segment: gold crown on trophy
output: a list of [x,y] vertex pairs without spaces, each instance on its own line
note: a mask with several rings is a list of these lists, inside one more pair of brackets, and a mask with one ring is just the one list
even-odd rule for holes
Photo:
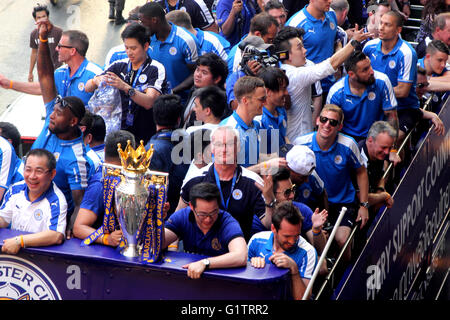
[[135,149],[131,146],[131,142],[132,141],[128,140],[125,150],[120,149],[122,144],[118,143],[118,151],[123,169],[131,172],[140,173],[145,173],[149,167],[152,156],[154,151],[152,143],[148,152],[143,145],[143,140],[140,141],[140,145]]

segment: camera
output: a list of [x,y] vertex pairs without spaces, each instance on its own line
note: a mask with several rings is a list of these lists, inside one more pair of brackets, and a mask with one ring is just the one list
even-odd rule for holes
[[275,48],[272,44],[265,49],[258,48],[253,45],[249,44],[243,49],[242,58],[240,65],[245,74],[248,75],[255,76],[250,69],[247,64],[249,61],[254,60],[260,64],[263,69],[270,67],[279,67],[279,61],[282,61],[288,58],[288,51],[274,52]]

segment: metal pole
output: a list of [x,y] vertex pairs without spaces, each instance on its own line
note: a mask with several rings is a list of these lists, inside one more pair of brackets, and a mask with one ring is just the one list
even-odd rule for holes
[[312,277],[306,289],[303,297],[302,300],[307,300],[307,298],[312,289],[312,287],[319,272],[322,264],[326,257],[326,255],[329,249],[337,231],[337,229],[339,226],[347,209],[346,207],[342,207],[341,211],[335,224],[328,240],[319,260]]

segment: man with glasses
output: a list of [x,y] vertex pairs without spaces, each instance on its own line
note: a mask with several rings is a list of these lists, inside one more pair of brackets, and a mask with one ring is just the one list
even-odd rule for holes
[[318,175],[315,169],[316,165],[315,155],[313,151],[306,146],[300,145],[290,145],[290,147],[286,154],[287,169],[289,169],[292,182],[295,183],[296,187],[295,201],[306,204],[311,210],[315,210],[317,208],[322,209],[328,209],[328,198],[323,180]]
[[272,209],[274,205],[274,198],[263,198],[261,192],[255,184],[256,182],[263,186],[263,181],[259,175],[238,164],[237,157],[240,148],[239,133],[236,129],[226,126],[220,126],[211,133],[211,153],[214,158],[214,162],[205,167],[196,175],[183,184],[177,210],[187,207],[189,202],[191,189],[196,185],[202,182],[209,182],[214,184],[218,187],[220,195],[219,207],[228,212],[238,221],[240,225],[246,240],[251,238],[253,219],[260,219],[262,224],[269,229],[271,219]]
[[[319,208],[316,208],[314,212],[306,205],[300,202],[294,201],[295,193],[297,189],[296,185],[292,183],[289,169],[283,168],[273,175],[270,176],[272,188],[265,189],[263,186],[257,185],[263,193],[264,198],[274,198],[276,204],[286,201],[291,201],[299,210],[303,217],[303,221],[301,231],[302,236],[308,240],[316,249],[320,253],[321,253],[326,243],[326,239],[325,235],[322,231],[322,228],[327,218],[327,211],[323,210],[319,212]],[[268,229],[264,228],[260,228],[262,231]]]
[[[79,97],[86,106],[94,93],[85,91],[85,86],[88,80],[99,74],[103,71],[101,67],[94,63],[89,61],[85,56],[88,49],[89,43],[87,36],[83,32],[76,30],[63,31],[61,38],[56,46],[58,54],[58,61],[65,64],[54,71],[54,79],[57,93],[63,97],[74,96]],[[43,95],[39,82],[20,82],[9,79],[0,74],[0,85],[6,89],[11,89],[19,92],[36,95]],[[44,20],[48,25],[49,31],[54,27],[48,20]],[[40,38],[40,44],[44,43],[49,44],[47,39]],[[53,64],[50,58],[51,67],[53,73]],[[48,61],[41,61],[46,64]]]
[[[80,98],[73,96],[62,97],[58,95],[47,41],[41,41],[38,50],[38,71],[40,88],[46,108],[46,118],[43,129],[33,144],[31,149],[43,148],[53,153],[56,159],[56,174],[53,182],[64,192],[68,206],[68,210],[67,237],[71,238],[71,230],[89,178],[94,172],[94,162],[86,155],[87,151],[79,124],[85,113],[85,106]],[[46,40],[51,24],[47,22],[40,22],[39,27],[39,35],[42,40]]]
[[[358,147],[354,139],[339,132],[343,126],[344,115],[342,109],[335,105],[326,104],[321,111],[320,115],[316,120],[318,131],[298,137],[293,144],[305,145],[311,149],[315,154],[317,167],[316,168],[317,173],[324,182],[327,191],[329,204],[328,219],[332,225],[336,222],[342,207],[346,207],[347,211],[337,231],[335,239],[340,249],[342,248],[349,236],[355,222],[361,222],[360,228],[364,227],[368,220],[368,191],[369,187],[367,171],[365,167]],[[356,179],[359,191],[358,198],[352,182],[352,175],[356,174]],[[349,245],[343,257],[350,261],[351,254]]]
[[63,242],[64,237],[66,230],[66,222],[67,204],[64,195],[52,180],[56,174],[56,159],[52,153],[44,149],[32,149],[26,156],[24,171],[24,181],[17,183],[10,187],[0,208],[0,228],[6,228],[11,226],[11,229],[26,232],[27,234],[19,235],[15,237],[4,240],[2,248],[2,253],[13,254],[17,254],[21,248],[55,245]]
[[174,213],[169,217],[165,224],[165,238],[162,246],[167,249],[168,245],[178,240],[183,240],[184,251],[207,256],[207,258],[203,259],[184,265],[183,268],[187,269],[188,278],[199,279],[205,270],[216,268],[223,268],[242,267],[246,265],[247,257],[247,249],[245,240],[241,229],[238,222],[227,211],[220,209],[221,195],[219,190],[215,184],[204,182],[193,186],[189,194],[189,206]]

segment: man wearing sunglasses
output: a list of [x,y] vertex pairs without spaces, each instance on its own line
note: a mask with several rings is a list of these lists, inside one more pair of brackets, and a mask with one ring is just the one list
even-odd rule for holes
[[[79,124],[85,113],[85,106],[80,98],[72,96],[62,98],[57,92],[48,44],[46,41],[41,41],[39,45],[37,66],[41,90],[46,109],[46,118],[43,129],[31,148],[45,148],[56,156],[56,175],[54,179],[55,184],[61,189],[66,198],[68,206],[68,219],[66,237],[71,238],[71,230],[89,178],[94,172],[94,162],[86,155],[87,151]],[[39,24],[39,34],[41,39],[46,40],[51,24],[44,21]]]
[[163,248],[167,248],[168,245],[178,240],[183,240],[184,251],[207,256],[207,258],[183,265],[183,268],[187,269],[187,276],[193,279],[199,279],[205,270],[216,268],[228,268],[245,266],[247,259],[247,249],[245,240],[241,229],[238,222],[227,212],[219,208],[219,204],[221,200],[220,192],[216,185],[207,182],[197,184],[190,190],[189,201],[189,206],[173,213],[168,219],[165,224],[165,232],[163,244]]
[[[367,171],[357,145],[354,139],[339,132],[343,126],[344,115],[342,109],[335,105],[326,104],[323,108],[319,116],[316,121],[318,128],[317,132],[301,136],[294,141],[294,144],[306,145],[315,153],[316,159],[316,170],[321,179],[323,180],[327,191],[329,204],[328,219],[332,225],[335,223],[341,211],[342,207],[346,207],[347,211],[337,231],[335,239],[339,247],[342,248],[349,236],[355,222],[361,222],[360,228],[364,227],[368,220],[368,191],[369,187]],[[359,200],[352,182],[352,174],[356,174],[356,179],[359,191]],[[350,247],[348,246],[344,257],[348,262],[351,256]]]
[[[306,205],[300,202],[294,201],[297,186],[292,183],[289,169],[285,168],[281,168],[277,173],[270,177],[272,180],[272,188],[265,190],[263,186],[258,185],[265,198],[274,198],[277,204],[286,201],[290,201],[299,209],[301,214],[303,217],[303,221],[301,231],[302,236],[308,240],[308,242],[312,244],[320,254],[325,246],[326,240],[324,233],[322,232],[322,228],[327,218],[327,211],[323,210],[319,212],[319,208],[316,208],[314,212]],[[262,231],[267,230],[260,225],[259,229]]]
[[[85,91],[85,86],[88,80],[99,74],[103,71],[101,67],[90,61],[85,56],[89,45],[89,41],[87,37],[83,32],[76,30],[68,30],[63,32],[61,38],[56,46],[56,50],[58,53],[58,61],[64,65],[53,71],[53,64],[51,58],[49,62],[41,60],[43,64],[51,63],[52,72],[54,71],[54,80],[56,88],[56,92],[63,97],[72,96],[77,96],[86,106],[94,93]],[[5,77],[0,74],[0,84],[3,88],[34,95],[43,95],[39,82],[26,82],[14,81]],[[40,38],[40,44],[45,42],[48,46],[49,39]],[[54,27],[47,19],[42,22],[47,23],[50,30]]]

